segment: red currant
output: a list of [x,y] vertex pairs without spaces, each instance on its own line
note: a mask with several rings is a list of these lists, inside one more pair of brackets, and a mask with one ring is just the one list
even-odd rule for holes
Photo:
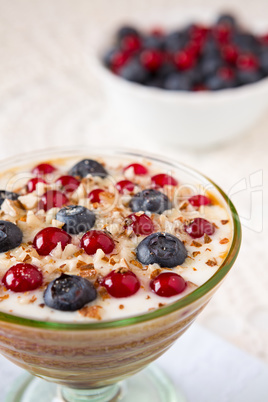
[[110,295],[116,298],[128,297],[134,295],[140,288],[140,283],[137,277],[133,272],[129,271],[122,270],[120,271],[113,271],[103,278],[101,285],[104,286]]
[[155,229],[152,220],[145,214],[140,215],[130,214],[126,219],[125,229],[129,226],[133,229],[134,233],[138,235],[149,235],[154,232]]
[[209,31],[209,28],[205,26],[199,25],[193,25],[190,30],[189,35],[191,39],[199,41],[203,41],[206,37]]
[[228,45],[223,46],[222,51],[222,56],[225,61],[232,64],[235,64],[237,60],[239,53],[238,49],[235,45],[231,44],[226,44]]
[[124,37],[121,42],[121,48],[126,51],[133,52],[134,52],[140,49],[141,47],[141,42],[140,38],[136,35],[128,35]]
[[128,180],[122,180],[116,183],[116,189],[120,192],[118,193],[123,194],[127,192],[132,192],[134,190],[135,184]]
[[106,233],[102,231],[95,230],[91,230],[91,231],[86,232],[83,236],[81,240],[81,247],[85,250],[87,254],[91,255],[95,254],[98,249],[102,249],[105,254],[110,254],[113,250],[115,246],[115,244],[112,238]]
[[148,169],[144,166],[140,164],[136,163],[132,163],[134,164],[131,164],[125,167],[124,170],[125,171],[130,168],[133,168],[135,175],[146,175],[148,173]]
[[161,52],[155,49],[147,49],[141,52],[140,59],[141,63],[144,67],[150,71],[154,72],[155,71],[162,65],[163,61],[163,56]]
[[153,186],[156,188],[163,187],[166,185],[169,185],[174,186],[178,185],[178,181],[170,175],[166,174],[157,174],[151,178]]
[[215,232],[215,226],[210,222],[202,218],[195,218],[189,225],[185,226],[185,231],[193,238],[199,238],[203,236],[204,234],[211,235]]
[[268,33],[266,34],[261,36],[260,38],[260,42],[266,46],[268,45]]
[[58,184],[65,192],[70,193],[68,192],[73,192],[77,189],[80,184],[79,180],[78,180],[74,177],[70,175],[65,175],[60,177],[56,180],[56,184]]
[[33,178],[29,180],[27,184],[27,189],[28,193],[30,193],[36,190],[37,183],[42,183],[47,184],[46,181],[41,178]]
[[231,35],[231,28],[229,24],[219,24],[214,27],[213,32],[215,39],[222,45],[228,43],[230,39]]
[[235,76],[234,70],[231,67],[225,66],[221,67],[220,67],[217,73],[222,79],[226,81],[231,80],[233,80]]
[[192,53],[192,52],[186,49],[185,50],[181,50],[175,53],[174,56],[174,62],[178,69],[181,70],[187,70],[193,67],[195,63],[195,58]]
[[88,197],[91,203],[100,203],[100,201],[101,203],[100,194],[104,192],[104,190],[102,189],[94,189],[96,190],[92,190],[89,194]]
[[258,69],[259,65],[259,62],[257,58],[254,54],[250,53],[243,53],[245,54],[240,54],[238,58],[237,59],[237,65],[238,69],[245,71],[250,71]]
[[50,190],[45,193],[42,196],[39,202],[39,209],[43,209],[46,211],[54,207],[56,207],[60,208],[69,201],[65,194],[59,191],[55,190]]
[[47,163],[42,163],[36,166],[32,169],[32,173],[36,175],[44,175],[52,173],[57,169],[52,165]]
[[110,66],[112,71],[115,73],[118,73],[120,69],[124,66],[129,59],[129,53],[121,51],[117,51],[113,56],[111,60]]
[[150,282],[150,286],[154,293],[155,293],[159,296],[164,297],[171,297],[179,294],[183,292],[185,289],[187,285],[184,279],[179,275],[174,273],[168,272],[163,272],[155,278]]
[[58,243],[61,243],[62,251],[71,241],[71,237],[68,233],[61,229],[54,227],[47,227],[38,232],[35,237],[33,241],[33,246],[37,251],[39,255],[45,255],[43,256],[49,255],[52,250],[56,247]]
[[203,205],[209,205],[211,204],[211,200],[207,197],[203,195],[195,195],[189,198],[189,202],[192,206],[197,207],[199,207]]
[[159,27],[157,26],[155,27],[150,30],[150,34],[153,36],[158,37],[163,37],[165,33],[162,27]]
[[208,90],[206,86],[204,85],[206,84],[195,84],[193,87],[193,91],[197,92],[204,91]]
[[42,285],[43,277],[42,273],[38,269],[36,266],[30,264],[24,263],[18,263],[10,268],[3,277],[2,282],[6,288],[14,292],[25,292],[30,291],[36,289]]

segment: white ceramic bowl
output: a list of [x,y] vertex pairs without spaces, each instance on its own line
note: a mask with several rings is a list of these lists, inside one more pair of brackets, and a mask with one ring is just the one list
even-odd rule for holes
[[137,140],[145,137],[160,143],[179,145],[195,148],[201,148],[210,147],[227,141],[251,128],[268,108],[268,77],[258,82],[232,89],[206,92],[192,92],[172,91],[144,86],[124,80],[111,72],[103,65],[102,60],[104,53],[110,47],[108,42],[105,47],[101,46],[96,49],[93,59],[94,70],[112,107],[126,124],[136,129]]

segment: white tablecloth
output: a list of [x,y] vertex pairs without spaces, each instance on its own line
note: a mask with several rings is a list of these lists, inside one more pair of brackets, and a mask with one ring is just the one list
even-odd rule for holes
[[[146,18],[156,21],[156,16],[177,8],[176,0],[133,1],[115,0],[109,2],[102,0],[49,0],[45,1],[15,0],[10,1],[0,0],[0,158],[44,147],[79,144],[84,143],[88,146],[117,145],[131,146],[172,157],[195,167],[212,178],[229,194],[239,211],[243,226],[243,245],[235,267],[218,293],[199,319],[200,323],[246,351],[268,362],[268,284],[267,221],[268,194],[267,187],[268,159],[268,115],[264,116],[255,127],[244,136],[225,146],[205,152],[190,152],[179,147],[171,149],[166,145],[150,142],[136,143],[135,134],[110,112],[102,95],[98,84],[93,77],[88,56],[91,42],[108,26],[115,26],[118,20]],[[231,5],[248,18],[263,18],[268,15],[268,4],[266,0],[246,1],[233,1],[209,0],[205,1],[181,0],[179,6],[201,5],[217,7]],[[127,133],[128,141],[123,145],[117,133]]]

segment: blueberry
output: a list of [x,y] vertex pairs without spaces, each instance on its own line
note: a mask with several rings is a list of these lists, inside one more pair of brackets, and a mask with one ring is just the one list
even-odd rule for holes
[[111,63],[115,54],[118,53],[119,49],[116,47],[115,47],[111,49],[106,52],[103,57],[103,63],[108,67],[112,66],[111,65]]
[[231,27],[236,27],[237,23],[237,22],[234,16],[226,13],[227,14],[221,14],[218,18],[216,22],[218,24],[225,24],[230,26]]
[[67,206],[59,210],[56,215],[56,219],[60,221],[65,223],[62,229],[66,231],[67,233],[72,234],[77,234],[82,232],[86,232],[94,226],[96,218],[94,213],[88,209],[82,206],[78,205],[70,205],[72,206]]
[[235,87],[239,84],[237,80],[237,76],[236,75],[235,70],[227,66],[223,66],[217,70],[216,74],[213,75],[207,78],[205,82],[205,86],[210,90],[217,90],[231,88]]
[[245,71],[239,71],[238,69],[237,74],[237,78],[240,85],[244,85],[254,83],[258,81],[264,77],[262,76],[264,76],[260,70],[256,70],[250,71],[251,70]]
[[0,252],[5,252],[9,250],[13,249],[17,247],[21,244],[23,235],[21,229],[13,223],[8,221],[0,220]]
[[221,67],[223,63],[221,59],[217,57],[210,57],[206,56],[205,58],[204,56],[200,64],[200,70],[202,74],[205,78],[215,74],[217,70]]
[[17,200],[19,196],[20,195],[16,193],[3,190],[0,190],[0,206],[1,206],[5,199],[16,200]]
[[250,51],[248,52],[258,53],[258,52],[260,48],[260,44],[257,38],[253,35],[249,33],[243,32],[237,32],[239,33],[234,33],[233,38],[233,42],[239,47],[241,51],[246,52]]
[[138,31],[135,27],[131,26],[122,26],[117,32],[117,38],[119,41],[125,37],[131,35],[139,36],[139,32]]
[[138,83],[143,84],[146,82],[150,75],[148,71],[140,64],[138,60],[134,59],[132,59],[124,66],[120,69],[119,74],[122,78],[126,79],[126,80]]
[[192,83],[191,78],[188,74],[182,73],[172,73],[165,79],[164,84],[164,88],[168,90],[178,90],[187,91],[191,90],[192,86]]
[[268,74],[268,47],[266,50],[262,51],[260,58],[260,64],[263,71],[267,76]]
[[161,214],[166,210],[172,208],[172,204],[168,197],[164,194],[157,190],[151,189],[146,189],[134,195],[131,200],[129,205],[132,211],[135,212],[141,211],[150,212]]
[[44,301],[47,306],[57,310],[66,311],[75,311],[80,309],[86,304],[96,299],[97,295],[96,289],[94,288],[93,284],[86,279],[78,276],[62,274],[61,276],[50,282],[46,289],[44,293]]
[[86,175],[90,174],[93,176],[101,176],[99,177],[105,178],[108,174],[104,167],[98,162],[94,160],[89,159],[85,159],[79,162],[71,168],[69,173],[74,176],[78,176],[82,178],[88,176]]
[[153,77],[153,78],[147,81],[146,86],[150,87],[159,88],[163,88],[163,81],[162,79],[157,77]]
[[188,40],[188,33],[184,31],[174,31],[167,35],[165,38],[164,46],[167,51],[172,53],[180,50],[184,48]]
[[174,63],[168,62],[164,62],[160,67],[157,72],[157,75],[162,78],[166,78],[168,76],[173,73],[176,73],[178,71]]
[[236,86],[237,86],[237,82],[234,77],[234,79],[225,79],[222,77],[218,75],[214,75],[207,79],[205,83],[206,87],[210,90],[218,90],[232,88]]
[[220,50],[219,46],[215,40],[212,36],[208,36],[208,39],[206,40],[202,49],[202,56],[206,58],[206,57],[211,58],[219,58],[220,60],[221,53],[220,55]]
[[164,48],[164,37],[159,37],[152,35],[148,35],[150,36],[145,36],[143,40],[143,46],[147,49],[152,49],[163,50]]
[[187,256],[187,252],[185,247],[183,243],[176,237],[174,235],[163,232],[158,232],[150,235],[141,241],[138,246],[136,250],[136,255],[138,260],[144,265],[156,263],[163,267],[171,268],[179,265],[183,264]]

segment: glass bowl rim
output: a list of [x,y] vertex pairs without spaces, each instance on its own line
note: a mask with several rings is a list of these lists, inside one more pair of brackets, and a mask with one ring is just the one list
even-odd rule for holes
[[165,164],[174,169],[182,169],[188,173],[197,177],[204,179],[215,188],[223,198],[229,208],[233,223],[233,239],[229,251],[221,265],[216,272],[210,279],[193,291],[180,299],[156,310],[134,316],[99,322],[83,323],[70,323],[36,320],[22,317],[2,312],[0,312],[0,320],[7,323],[26,326],[36,328],[41,328],[49,330],[99,330],[109,328],[113,328],[124,327],[144,322],[161,317],[186,307],[196,302],[215,288],[229,272],[237,257],[241,243],[241,226],[238,214],[233,204],[229,198],[221,188],[205,175],[201,173],[197,170],[168,157],[166,162],[162,156],[131,149],[119,148],[92,148],[87,152],[88,145],[81,145],[74,147],[61,147],[49,148],[38,150],[11,157],[0,161],[0,173],[4,172],[8,166],[20,162],[37,159],[42,162],[42,158],[51,159],[57,155],[59,157],[76,156],[91,156],[96,155],[100,156],[107,155],[118,155],[132,158],[136,157],[148,159],[156,162]]

